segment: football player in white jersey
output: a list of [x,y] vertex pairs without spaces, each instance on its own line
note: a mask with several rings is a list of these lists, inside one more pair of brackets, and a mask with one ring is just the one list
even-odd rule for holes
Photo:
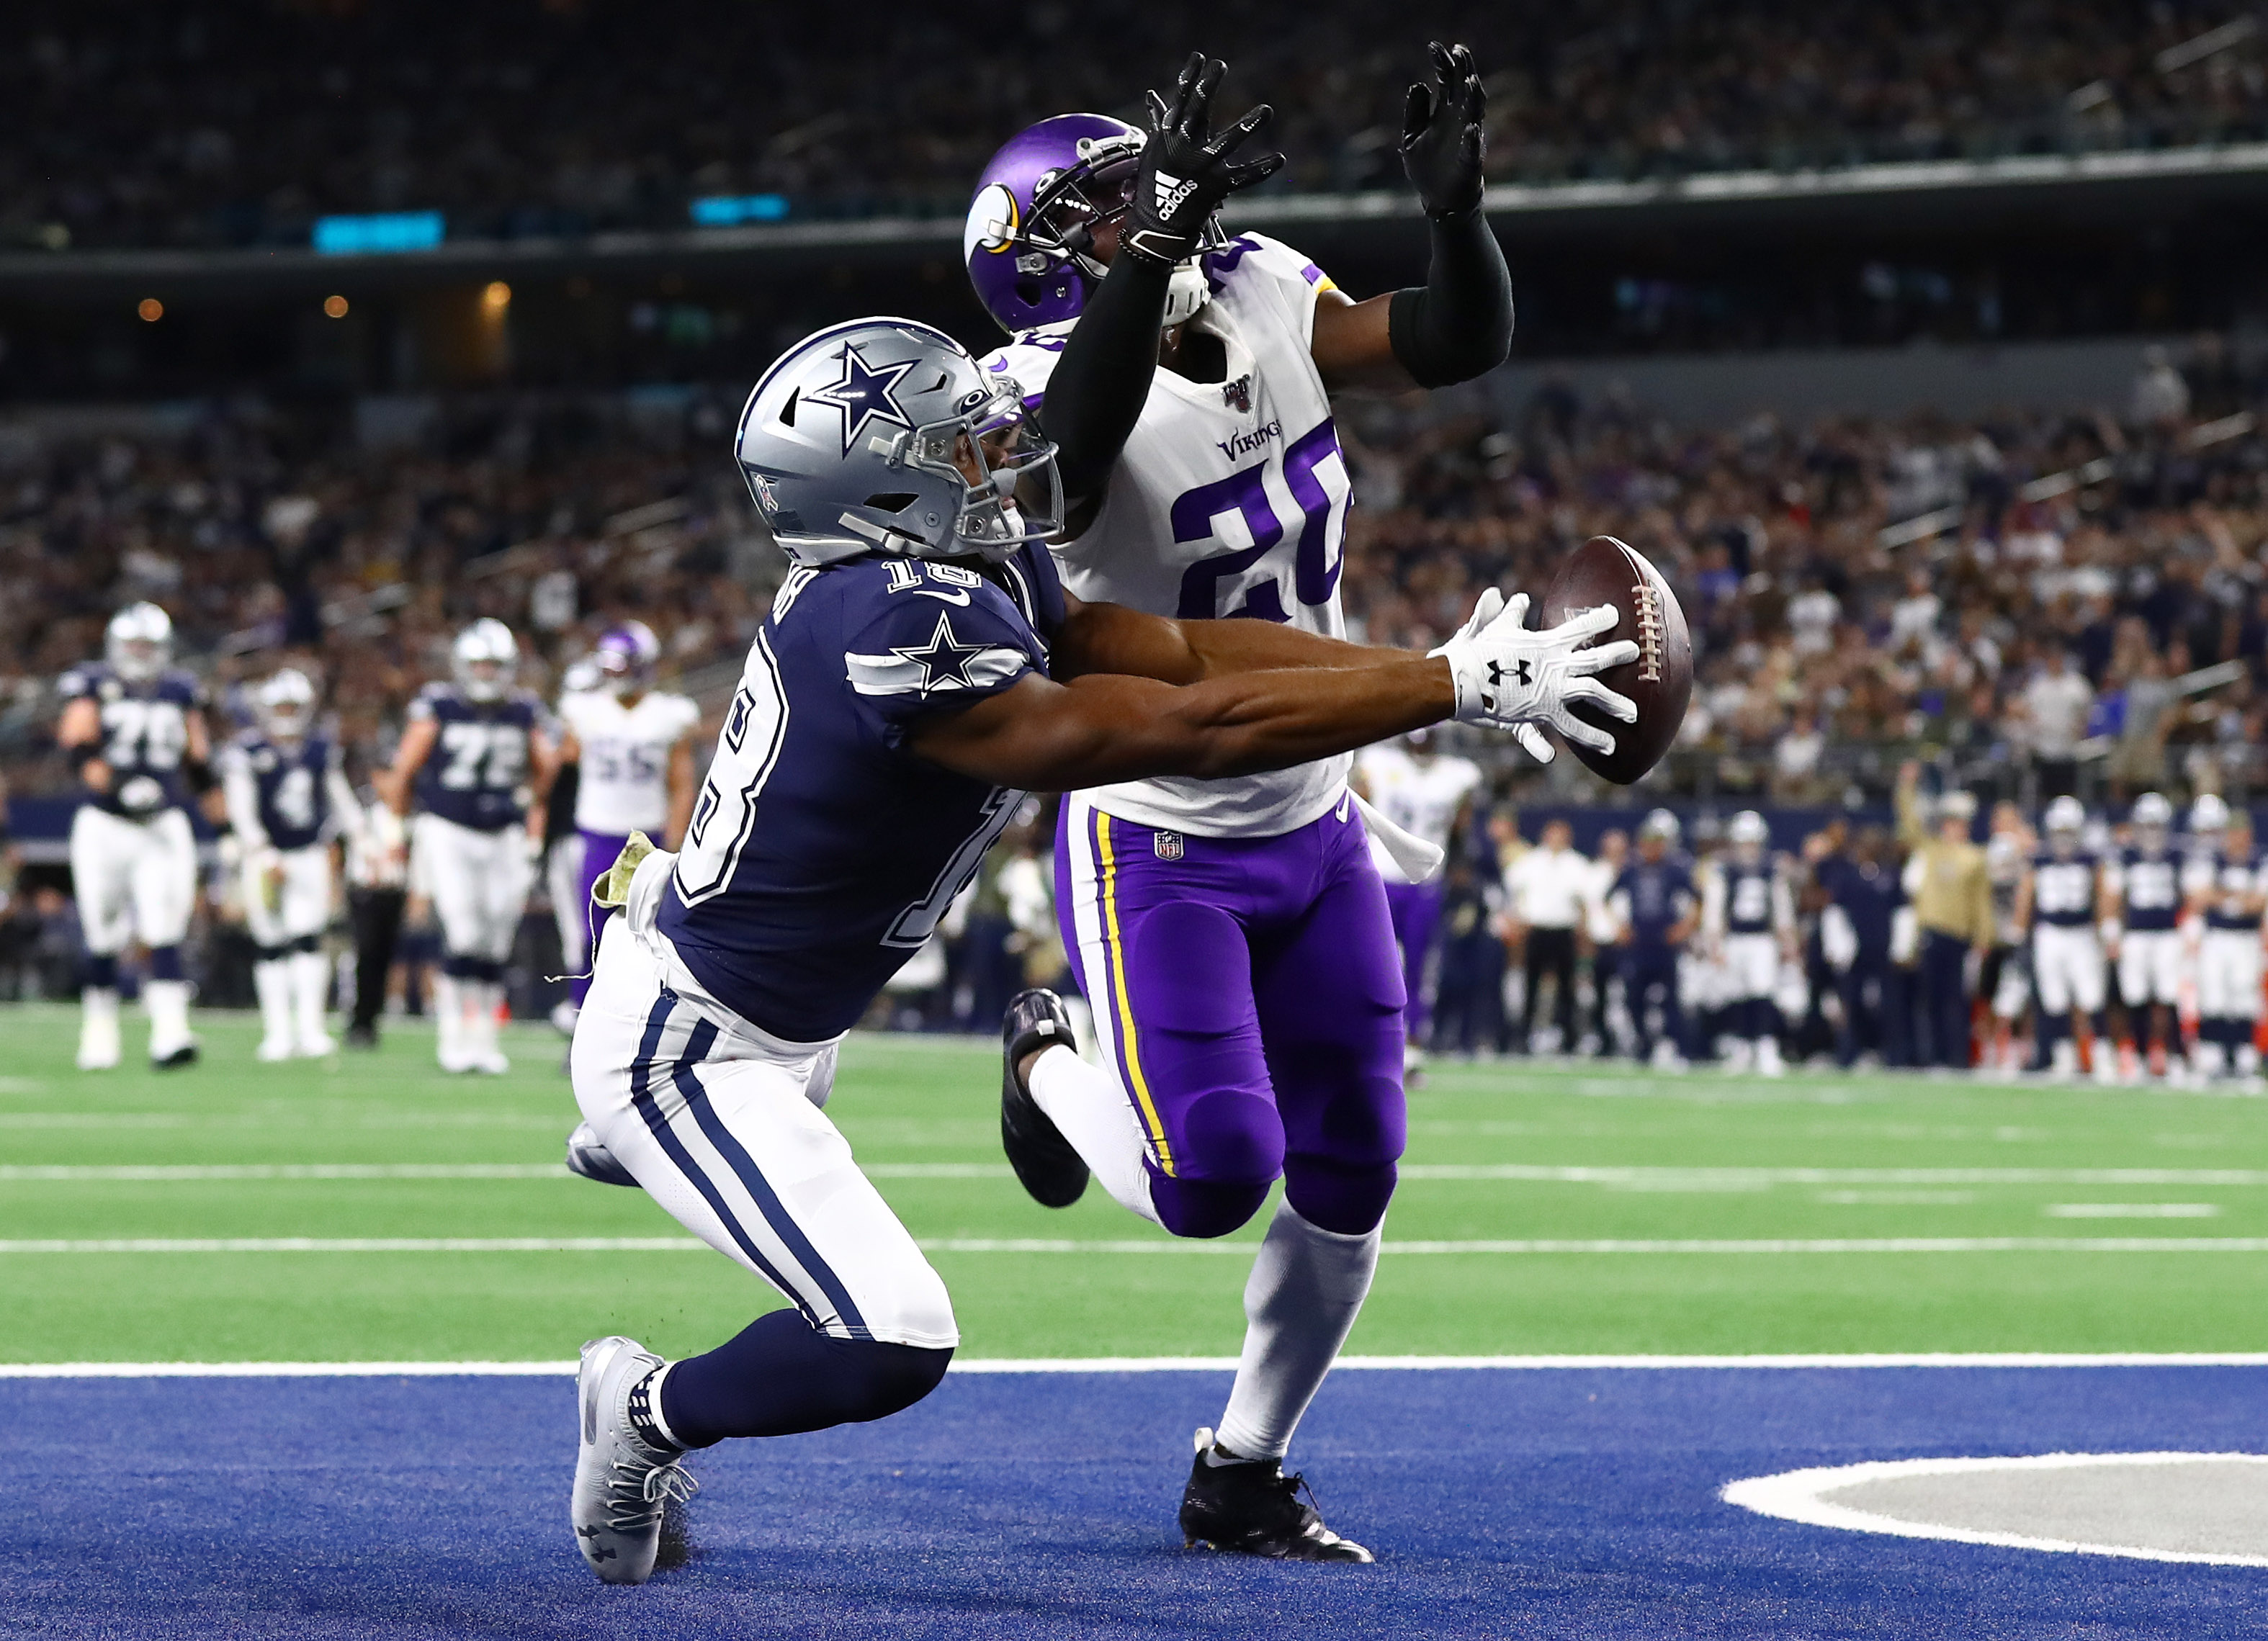
[[652,688],[661,646],[643,622],[630,621],[611,628],[600,637],[593,655],[598,686],[561,698],[559,762],[578,767],[575,820],[582,847],[571,905],[578,931],[565,957],[571,981],[571,1011],[578,1012],[589,988],[588,911],[592,888],[621,853],[633,830],[645,833],[664,849],[675,850],[688,823],[695,795],[694,736],[701,723],[700,708],[688,696]]
[[2170,840],[2173,813],[2169,801],[2158,792],[2146,792],[2136,799],[2129,816],[2133,833],[2129,846],[2113,854],[2104,873],[2105,940],[2116,961],[2120,997],[2134,1049],[2154,1078],[2168,1076],[2171,1055],[2182,1048],[2176,1008],[2183,964],[2179,920],[2183,909],[2181,865]]
[[2254,1031],[2262,1010],[2262,937],[2264,894],[2268,894],[2268,870],[2254,853],[2250,822],[2216,794],[2199,795],[2192,806],[2189,827],[2195,848],[2184,869],[2183,886],[2190,911],[2202,923],[2198,957],[2198,1056],[2202,1073],[2213,1079],[2234,1074],[2249,1081],[2259,1074],[2259,1057]]
[[189,990],[180,950],[195,901],[196,850],[185,805],[214,786],[202,686],[190,673],[172,667],[172,625],[164,609],[144,601],[123,608],[107,623],[105,659],[68,673],[58,684],[65,703],[56,731],[57,745],[81,776],[86,797],[73,816],[69,852],[86,953],[78,1065],[86,1070],[114,1068],[121,1056],[117,957],[136,938],[148,952],[149,972],[142,992],[151,1027],[149,1051],[152,1064],[166,1068],[193,1062],[199,1049],[188,1023]]
[[530,808],[540,805],[557,766],[540,703],[531,693],[515,688],[518,642],[501,621],[482,617],[459,634],[452,647],[453,682],[430,682],[412,703],[394,765],[381,779],[381,794],[400,816],[419,807],[412,835],[415,879],[428,889],[442,933],[445,962],[434,982],[438,1062],[446,1071],[503,1074],[510,1066],[497,1041],[504,976],[532,881],[534,848],[524,828]]
[[2046,847],[2033,857],[2019,881],[2013,915],[2018,925],[2029,931],[2032,975],[2038,997],[2035,1021],[2040,1058],[2051,1074],[2064,1079],[2074,1075],[2083,1053],[2091,1059],[2097,1081],[2116,1080],[2116,1057],[2107,1037],[2097,1037],[2095,1026],[2105,1001],[2105,962],[2097,925],[2105,902],[2098,860],[2082,848],[2087,815],[2078,798],[2066,795],[2052,800],[2043,817]]
[[324,1026],[331,970],[319,945],[334,909],[333,838],[359,824],[362,816],[335,743],[314,731],[315,690],[304,673],[286,667],[263,681],[251,693],[257,728],[232,743],[223,759],[223,786],[230,823],[239,847],[247,927],[260,953],[253,971],[264,1032],[256,1057],[268,1062],[328,1055],[335,1046]]
[[[1358,754],[1351,784],[1359,795],[1393,823],[1446,857],[1452,835],[1469,814],[1472,794],[1483,784],[1483,771],[1469,759],[1440,754],[1436,735],[1423,730],[1395,742],[1369,747]],[[1442,894],[1438,872],[1414,881],[1375,835],[1369,841],[1373,863],[1381,874],[1402,956],[1405,991],[1406,1067],[1420,1063],[1428,1021],[1424,980],[1440,918]]]
[[[1371,1559],[1324,1528],[1280,1471],[1280,1460],[1368,1291],[1403,1139],[1403,980],[1387,903],[1339,756],[1244,779],[1130,781],[1068,795],[1058,830],[1059,913],[1080,985],[1094,1001],[1104,1068],[1071,1052],[1061,1002],[1048,992],[1017,998],[1005,1027],[1004,1141],[1028,1190],[1060,1203],[1049,1169],[1068,1144],[1123,1205],[1181,1236],[1220,1236],[1250,1219],[1280,1174],[1286,1186],[1247,1291],[1244,1358],[1219,1430],[1201,1430],[1180,1520],[1186,1537],[1237,1551],[1311,1560]],[[1484,90],[1469,52],[1434,47],[1435,84],[1410,88],[1400,151],[1432,224],[1428,283],[1355,304],[1300,253],[1256,232],[1226,239],[1214,215],[1230,195],[1273,173],[1282,157],[1232,158],[1270,116],[1263,107],[1216,135],[1209,108],[1225,65],[1193,55],[1168,101],[1151,93],[1146,131],[1101,114],[1060,114],[1012,137],[983,173],[965,224],[963,254],[977,293],[1012,340],[984,362],[988,373],[1018,382],[1057,449],[1067,511],[1056,560],[1071,593],[1180,620],[1243,617],[1336,638],[1345,632],[1337,590],[1351,483],[1329,399],[1336,388],[1440,386],[1480,376],[1507,357],[1513,318],[1510,275],[1481,210]],[[1430,850],[1380,823],[1372,829],[1425,871]]]

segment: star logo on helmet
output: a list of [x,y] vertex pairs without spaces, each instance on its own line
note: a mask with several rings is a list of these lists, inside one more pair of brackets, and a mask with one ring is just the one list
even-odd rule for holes
[[895,399],[894,389],[918,362],[913,359],[877,368],[868,364],[854,343],[846,345],[841,357],[843,376],[836,383],[804,394],[802,402],[825,404],[839,409],[843,416],[843,453],[848,455],[870,423],[879,422],[909,430],[913,424]]
[[934,633],[926,646],[893,647],[893,654],[923,668],[922,691],[948,687],[970,688],[976,687],[967,670],[969,659],[982,653],[988,646],[982,644],[964,645],[957,641],[947,615],[940,614]]

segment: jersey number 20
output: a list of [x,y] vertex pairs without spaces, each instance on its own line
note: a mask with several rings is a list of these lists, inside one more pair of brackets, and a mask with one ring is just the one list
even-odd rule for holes
[[[1228,512],[1241,515],[1253,546],[1200,561],[1184,571],[1175,614],[1182,620],[1247,616],[1282,622],[1290,620],[1279,577],[1272,576],[1250,585],[1242,605],[1230,611],[1220,608],[1220,584],[1241,576],[1270,555],[1282,541],[1286,526],[1264,484],[1268,464],[1263,461],[1182,494],[1172,506],[1170,519],[1175,541],[1201,541],[1215,534],[1213,519]],[[1344,460],[1331,417],[1288,445],[1282,463],[1285,484],[1300,511],[1293,569],[1293,592],[1301,604],[1317,607],[1329,602],[1341,572],[1346,494]],[[1323,463],[1341,463],[1341,494],[1335,498],[1319,475]]]

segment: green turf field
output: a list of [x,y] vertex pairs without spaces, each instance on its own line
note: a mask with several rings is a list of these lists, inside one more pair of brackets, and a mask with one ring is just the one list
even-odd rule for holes
[[[2075,1090],[1874,1077],[1797,1075],[1782,1081],[1488,1065],[1439,1067],[1412,1098],[1410,1148],[1378,1283],[1350,1350],[1370,1354],[1683,1353],[1962,1350],[2268,1350],[2268,1101],[2191,1093]],[[490,1081],[441,1077],[421,1032],[397,1028],[380,1053],[321,1065],[257,1065],[249,1019],[206,1016],[204,1063],[160,1077],[137,1064],[104,1076],[76,1072],[71,1011],[26,1005],[0,1014],[0,1360],[564,1359],[589,1336],[626,1331],[671,1354],[703,1348],[777,1301],[724,1258],[699,1251],[91,1251],[77,1245],[114,1240],[673,1238],[680,1229],[641,1195],[547,1173],[574,1117],[555,1035],[534,1027],[513,1031],[514,1075]],[[997,1152],[997,1053],[980,1042],[862,1036],[847,1045],[831,1112],[946,1277],[971,1356],[1230,1355],[1238,1345],[1245,1258],[1218,1245],[1175,1244],[1100,1196],[1053,1214],[1023,1198]],[[401,1177],[404,1165],[504,1165],[504,1177]],[[277,1166],[357,1165],[364,1177],[291,1177]],[[2169,1238],[2166,1249],[2095,1251],[2073,1243]],[[1940,1247],[1853,1251],[1848,1243],[1915,1238]],[[1107,1245],[1064,1251],[998,1247],[1031,1241]]]

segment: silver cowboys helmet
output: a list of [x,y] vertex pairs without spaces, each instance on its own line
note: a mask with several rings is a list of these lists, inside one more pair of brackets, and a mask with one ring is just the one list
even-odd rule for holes
[[452,646],[453,671],[456,682],[468,699],[480,703],[499,700],[512,687],[519,655],[516,639],[508,626],[493,617],[482,617],[459,633]]
[[1737,813],[1727,825],[1727,837],[1742,858],[1752,860],[1757,858],[1770,837],[1769,825],[1756,811],[1747,810]]
[[2043,827],[2051,845],[2060,852],[2066,853],[2076,848],[2086,824],[2086,813],[2083,805],[2075,796],[2066,795],[2056,798],[2048,806],[2043,816]]
[[2157,791],[2144,792],[2134,801],[2130,818],[2136,828],[2155,846],[2172,824],[2174,814],[2170,801]]
[[2229,824],[2230,813],[2227,802],[2220,795],[2209,792],[2199,795],[2193,802],[2190,820],[2190,828],[2192,833],[2200,834],[2226,831]]
[[112,617],[106,629],[106,659],[109,666],[124,679],[142,682],[158,676],[171,663],[173,631],[169,615],[155,603],[142,601],[126,607]]
[[1649,813],[1643,820],[1638,829],[1638,836],[1641,841],[1657,838],[1673,846],[1678,842],[1682,828],[1676,816],[1668,809],[1657,808]]
[[313,724],[316,694],[310,681],[299,670],[285,667],[261,683],[254,695],[254,714],[264,734],[272,740],[295,742],[305,739]]
[[885,317],[848,322],[815,333],[781,356],[754,388],[741,415],[734,453],[763,520],[784,552],[799,564],[821,565],[876,551],[929,559],[976,557],[997,563],[1059,531],[1064,513],[1054,451],[1030,417],[1014,378],[983,371],[951,336],[917,321]]

